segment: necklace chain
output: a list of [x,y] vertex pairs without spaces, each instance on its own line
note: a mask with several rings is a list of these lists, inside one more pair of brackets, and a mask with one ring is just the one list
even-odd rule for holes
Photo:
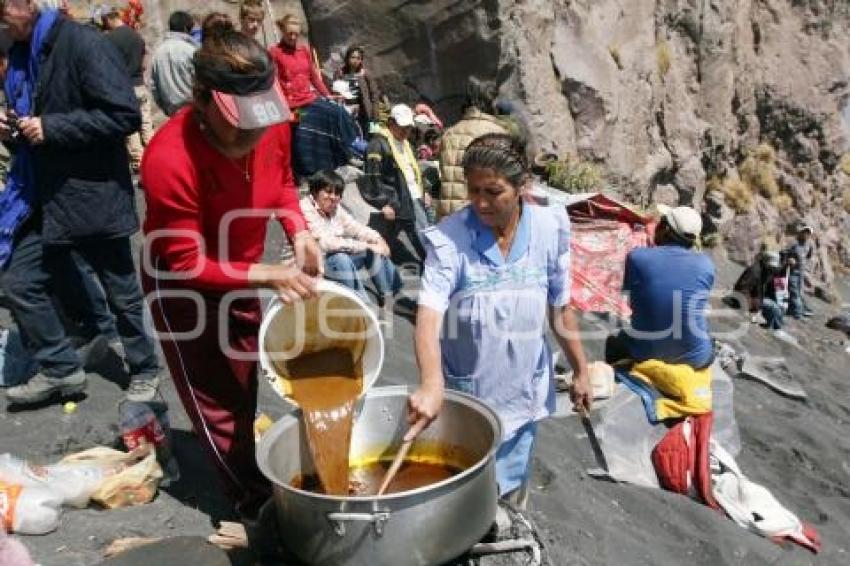
[[246,182],[251,182],[251,168],[253,153],[253,151],[239,160],[234,160],[234,165],[242,171]]

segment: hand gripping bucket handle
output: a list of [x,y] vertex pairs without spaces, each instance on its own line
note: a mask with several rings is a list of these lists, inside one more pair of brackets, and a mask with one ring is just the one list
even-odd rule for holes
[[304,353],[309,353],[333,347],[343,347],[351,350],[356,363],[362,364],[363,388],[361,395],[368,391],[380,375],[384,358],[384,339],[375,313],[357,294],[348,288],[333,282],[322,280],[317,285],[318,296],[306,301],[296,302],[288,305],[276,298],[270,304],[264,314],[259,333],[259,362],[261,371],[276,393],[290,402],[288,382],[283,368],[286,361]]

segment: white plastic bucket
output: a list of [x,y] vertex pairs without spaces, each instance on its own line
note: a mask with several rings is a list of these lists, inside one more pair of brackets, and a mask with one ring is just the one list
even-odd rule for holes
[[362,395],[371,387],[380,375],[384,358],[384,339],[375,313],[357,294],[348,288],[323,279],[317,284],[318,296],[308,300],[285,304],[275,297],[266,310],[259,330],[259,362],[261,371],[276,393],[291,402],[288,393],[285,366],[285,362],[300,355],[337,347],[347,348],[351,351],[356,365],[360,363],[363,379]]

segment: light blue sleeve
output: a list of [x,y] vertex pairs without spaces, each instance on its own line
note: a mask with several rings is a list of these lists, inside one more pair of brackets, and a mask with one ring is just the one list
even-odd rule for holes
[[565,207],[561,206],[549,208],[554,218],[556,234],[556,246],[552,253],[555,257],[548,262],[548,300],[550,305],[554,307],[561,307],[569,304],[571,296],[570,251],[570,242],[571,234],[569,218]]
[[427,252],[418,300],[418,304],[442,313],[446,311],[449,305],[451,297],[457,286],[457,282],[459,278],[460,260],[456,246],[447,235],[440,231],[439,227],[433,227],[422,232],[424,246]]

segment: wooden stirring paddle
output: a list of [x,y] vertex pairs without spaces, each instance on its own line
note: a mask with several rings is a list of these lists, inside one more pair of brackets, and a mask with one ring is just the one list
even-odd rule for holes
[[385,474],[376,496],[382,496],[396,475],[405,459],[414,441],[421,431],[427,426],[428,422],[422,419],[410,427],[390,466]]

